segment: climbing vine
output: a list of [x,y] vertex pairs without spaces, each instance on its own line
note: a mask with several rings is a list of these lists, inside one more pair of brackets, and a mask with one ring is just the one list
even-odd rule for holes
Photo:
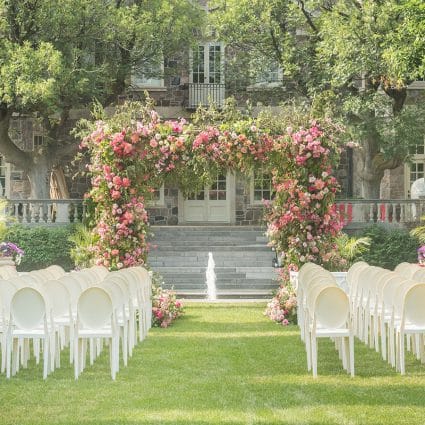
[[184,120],[163,122],[155,111],[146,105],[131,104],[117,111],[113,117],[97,121],[93,130],[82,140],[81,147],[89,156],[88,172],[91,176],[92,188],[86,195],[91,212],[90,226],[94,236],[94,243],[89,252],[97,264],[102,264],[113,270],[146,263],[148,249],[147,237],[148,217],[145,207],[155,190],[166,180],[173,179],[185,193],[200,190],[219,171],[233,170],[248,174],[259,168],[271,174],[275,193],[273,200],[265,205],[265,217],[270,243],[281,257],[283,266],[282,279],[287,280],[287,266],[296,267],[310,260],[327,266],[339,261],[334,240],[342,226],[334,201],[340,187],[332,173],[338,163],[340,153],[339,138],[343,130],[329,120],[305,122],[301,128],[288,128],[283,132],[260,127],[261,122],[252,118],[245,118],[213,125],[193,125]]

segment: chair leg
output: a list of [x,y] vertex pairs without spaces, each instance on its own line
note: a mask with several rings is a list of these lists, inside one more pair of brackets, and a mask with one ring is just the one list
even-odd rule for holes
[[347,371],[349,366],[347,360],[348,351],[348,347],[347,342],[345,337],[341,337],[337,339],[341,340],[340,341],[340,358],[342,362],[343,369]]
[[2,356],[1,365],[1,373],[4,373],[6,369],[7,351],[7,336],[4,332],[1,337],[2,338],[1,347]]
[[127,366],[128,362],[128,330],[126,322],[123,327],[123,334],[122,345],[123,359],[123,363],[125,367]]
[[309,332],[305,334],[306,351],[307,359],[307,367],[308,371],[311,371],[312,367],[312,360],[311,343],[311,339],[310,332]]
[[19,347],[20,345],[18,337],[13,339],[12,359],[12,376],[13,376],[18,372],[19,368]]
[[405,348],[404,344],[405,336],[403,332],[400,332],[399,337],[399,362],[401,376],[405,374]]
[[[420,334],[416,334],[412,335],[412,340],[414,347],[414,351],[416,355],[417,360],[421,360],[420,345]],[[410,336],[409,337],[410,339]]]
[[423,334],[419,334],[418,337],[419,338],[418,342],[419,348],[418,346],[420,356],[420,360],[423,365],[425,362],[425,353],[424,340],[424,336]]
[[378,354],[379,352],[379,319],[376,313],[374,313],[373,320],[374,341],[375,350]]
[[44,339],[44,343],[43,360],[43,379],[47,379],[48,371],[49,373],[50,347],[49,338],[47,335]]
[[110,356],[111,362],[110,360],[111,372],[111,376],[112,380],[116,380],[116,374],[118,370],[118,366],[119,360],[118,356],[119,346],[119,337],[115,337],[117,336],[111,338],[110,349]]
[[74,375],[75,379],[78,379],[79,375],[79,339],[75,340],[73,345],[74,351],[73,359],[74,361]]
[[386,327],[384,319],[381,319],[381,347],[382,357],[384,361],[387,360],[387,346],[386,331]]
[[350,371],[351,377],[354,377],[355,374],[354,369],[354,337],[352,333],[350,333],[349,338],[349,353]]
[[95,353],[95,343],[97,342],[94,338],[90,338],[89,341],[89,345],[90,365],[91,367],[94,363]]
[[34,340],[33,338],[33,350],[36,361],[37,366],[38,365],[40,360],[40,340],[39,338],[35,338]]
[[392,367],[396,367],[395,348],[395,340],[394,329],[391,328],[391,326],[388,326],[389,338],[389,360]]
[[311,335],[311,343],[312,361],[312,365],[313,377],[316,378],[317,378],[317,341],[316,336],[313,332]]
[[12,338],[9,334],[7,338],[6,351],[6,378],[10,380],[11,374],[12,352],[13,339]]

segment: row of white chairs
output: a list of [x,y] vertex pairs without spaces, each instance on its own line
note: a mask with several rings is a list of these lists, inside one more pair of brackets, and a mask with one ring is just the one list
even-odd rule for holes
[[0,281],[0,323],[2,359],[1,370],[8,378],[18,372],[20,364],[26,368],[29,357],[29,341],[33,340],[34,353],[38,364],[40,357],[40,346],[43,350],[43,379],[60,364],[60,352],[65,346],[70,345],[70,362],[74,364],[74,373],[76,380],[85,366],[86,352],[89,344],[90,352],[90,364],[99,355],[103,347],[102,341],[106,339],[110,346],[110,359],[111,375],[114,380],[119,368],[119,344],[121,340],[123,364],[126,365],[136,343],[144,339],[150,326],[152,310],[151,305],[151,281],[148,271],[141,267],[134,267],[114,272],[98,266],[67,274],[56,265],[49,268],[19,275],[12,270],[2,271],[4,281]]
[[354,377],[354,340],[350,310],[349,299],[344,290],[340,288],[334,276],[322,267],[312,263],[307,263],[299,270],[297,295],[298,309],[298,321],[301,331],[301,338],[305,343],[307,355],[307,363],[308,371],[312,370],[313,377],[317,377],[317,338],[329,337],[333,339],[344,369]]
[[347,275],[350,293],[350,303],[353,316],[353,326],[357,337],[381,354],[384,360],[386,360],[402,374],[405,374],[405,349],[413,349],[418,359],[425,363],[423,336],[425,332],[425,270],[417,265],[405,263],[400,264],[392,271],[369,265],[363,262],[358,262],[351,267]]

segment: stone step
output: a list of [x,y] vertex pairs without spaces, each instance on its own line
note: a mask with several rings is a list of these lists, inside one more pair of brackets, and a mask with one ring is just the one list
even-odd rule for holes
[[[266,300],[270,298],[272,294],[272,292],[268,290],[222,290],[217,292],[217,299],[262,299]],[[182,298],[191,299],[206,299],[206,293],[199,291],[192,291],[188,290],[186,291],[177,292],[177,296]]]
[[[245,252],[266,252],[270,253],[272,252],[270,248],[264,245],[208,245],[210,244],[202,245],[197,245],[173,244],[171,243],[167,245],[159,245],[151,246],[149,255],[154,255],[158,253],[162,255],[166,254],[169,255],[178,255],[179,253],[183,255],[188,256],[198,253],[201,255],[208,255],[208,252],[214,252],[212,253],[227,251],[225,252],[239,250]],[[181,249],[184,248],[184,251]]]
[[267,245],[267,241],[264,235],[264,227],[219,226],[152,226],[154,237],[150,242],[152,247],[147,261],[152,268],[163,276],[165,287],[174,289],[179,296],[199,296],[204,299],[206,292],[206,272],[210,252],[212,253],[215,265],[216,285],[219,298],[232,297],[241,297],[256,298],[269,297],[272,290],[277,288],[276,273],[272,266],[274,254]]

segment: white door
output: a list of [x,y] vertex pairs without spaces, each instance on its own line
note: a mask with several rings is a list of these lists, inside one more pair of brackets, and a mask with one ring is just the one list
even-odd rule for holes
[[189,78],[189,107],[196,108],[201,104],[205,106],[209,105],[210,101],[214,102],[218,107],[223,105],[225,93],[223,66],[224,62],[224,47],[222,43],[214,42],[209,43],[200,44],[191,51],[190,62],[191,60],[191,70]]
[[183,202],[183,207],[184,215],[183,220],[186,222],[205,222],[230,223],[231,219],[231,208],[233,191],[231,190],[234,177],[229,173],[226,175],[222,174],[218,174],[214,180],[211,186],[197,193],[190,194]]

